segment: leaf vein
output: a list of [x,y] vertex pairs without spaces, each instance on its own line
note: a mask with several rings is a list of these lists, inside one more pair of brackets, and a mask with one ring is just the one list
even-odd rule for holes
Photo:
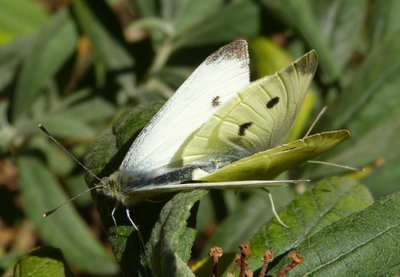
[[358,244],[354,247],[349,250],[342,253],[337,256],[333,259],[325,263],[324,263],[317,267],[313,270],[305,274],[304,276],[306,276],[310,275],[327,266],[350,254],[361,247],[362,247],[384,234],[388,231],[395,228],[400,226],[400,222],[395,222],[397,223],[392,226],[390,226],[379,232],[370,238],[361,243]]

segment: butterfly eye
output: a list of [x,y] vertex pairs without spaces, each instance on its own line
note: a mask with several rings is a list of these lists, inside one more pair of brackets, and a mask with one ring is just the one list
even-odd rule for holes
[[241,124],[239,127],[238,135],[240,136],[244,136],[245,134],[246,129],[247,129],[254,123],[252,122],[248,122]]
[[217,96],[213,98],[211,103],[212,107],[217,107],[221,104],[220,97],[221,96]]
[[278,104],[280,99],[278,98],[280,97],[275,97],[271,99],[270,99],[266,105],[266,106],[268,109],[272,109],[274,106]]

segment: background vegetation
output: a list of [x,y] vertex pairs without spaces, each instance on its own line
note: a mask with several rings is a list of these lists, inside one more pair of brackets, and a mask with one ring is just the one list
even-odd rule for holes
[[[395,0],[309,0],[305,1],[291,0],[202,0],[148,0],[68,1],[0,0],[0,222],[0,272],[6,275],[66,276],[77,275],[125,275],[188,276],[194,270],[198,276],[210,276],[211,266],[205,262],[210,245],[223,247],[225,260],[220,263],[220,272],[232,269],[231,263],[239,245],[250,240],[252,254],[248,268],[257,271],[262,267],[261,254],[270,248],[277,257],[270,268],[273,276],[289,262],[284,253],[294,248],[304,256],[304,263],[292,270],[293,277],[312,273],[318,276],[350,275],[381,276],[399,273],[400,196],[399,192],[400,135],[400,39],[400,2]],[[160,105],[153,102],[167,99],[202,60],[220,46],[239,38],[249,40],[253,79],[271,73],[312,48],[317,50],[320,61],[312,90],[292,137],[301,136],[323,105],[329,106],[326,114],[314,131],[349,128],[353,138],[320,159],[345,165],[366,167],[363,173],[351,173],[335,168],[307,164],[288,172],[284,178],[311,178],[311,185],[272,191],[281,216],[290,229],[285,229],[273,219],[266,195],[257,191],[207,193],[200,191],[177,195],[167,203],[145,204],[134,209],[134,216],[141,229],[146,248],[142,250],[136,234],[120,214],[118,226],[111,226],[108,209],[114,204],[100,195],[95,196],[105,229],[88,193],[61,209],[47,219],[41,218],[43,213],[86,188],[83,170],[37,129],[37,124],[42,123],[79,159],[83,159],[89,144],[102,134],[91,147],[86,162],[98,175],[105,176],[117,167],[123,153],[120,146],[130,141]],[[139,259],[140,253],[146,253],[146,258]]]

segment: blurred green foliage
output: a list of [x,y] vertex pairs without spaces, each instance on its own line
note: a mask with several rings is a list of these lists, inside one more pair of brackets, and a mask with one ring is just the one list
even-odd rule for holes
[[[400,271],[396,263],[385,263],[390,257],[399,261],[396,237],[399,233],[399,208],[400,124],[400,39],[400,2],[395,0],[376,1],[284,0],[203,0],[136,0],[83,1],[0,0],[0,163],[0,273],[11,276],[15,267],[17,276],[39,273],[40,267],[30,266],[39,262],[50,265],[46,274],[68,275],[84,273],[95,276],[122,274],[126,276],[149,274],[169,276],[173,274],[187,276],[191,270],[187,265],[188,260],[198,276],[210,276],[210,265],[205,262],[210,245],[220,245],[225,251],[227,270],[238,245],[250,239],[253,253],[258,256],[264,248],[272,248],[279,256],[273,266],[274,275],[288,261],[282,256],[293,247],[305,254],[305,265],[295,269],[300,274],[312,273],[321,276],[339,274],[346,264],[361,275],[385,275]],[[319,68],[304,110],[296,124],[295,137],[305,131],[323,105],[328,105],[328,111],[318,124],[315,131],[348,128],[352,133],[352,139],[320,158],[330,162],[366,168],[362,173],[352,173],[338,168],[307,164],[288,172],[286,178],[309,178],[315,181],[333,175],[347,175],[347,178],[325,179],[301,196],[298,192],[309,187],[274,190],[275,202],[289,228],[285,229],[274,221],[266,196],[256,191],[226,192],[178,194],[167,205],[147,203],[135,208],[134,216],[142,230],[147,249],[142,249],[136,234],[120,214],[121,225],[114,227],[108,215],[113,204],[100,196],[96,197],[105,231],[88,194],[75,200],[79,213],[70,203],[45,220],[41,215],[86,188],[83,170],[37,129],[40,122],[79,159],[83,158],[90,143],[101,133],[86,159],[89,166],[99,175],[106,176],[118,167],[122,155],[120,145],[131,140],[161,105],[150,103],[167,99],[205,57],[224,44],[243,37],[249,42],[252,72],[255,78],[271,73],[313,47],[319,53]],[[257,271],[263,265],[255,255],[248,267]],[[193,204],[198,209],[196,225],[189,209]],[[52,248],[29,251],[43,244],[62,250],[62,254]],[[387,197],[372,205],[371,193],[374,198]]]

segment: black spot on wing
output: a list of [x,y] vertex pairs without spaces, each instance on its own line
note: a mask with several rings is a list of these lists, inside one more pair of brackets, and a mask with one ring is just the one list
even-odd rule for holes
[[244,123],[239,126],[238,135],[240,136],[244,136],[245,134],[246,129],[247,129],[254,123],[252,122],[247,122],[245,123]]
[[266,106],[268,109],[272,109],[273,107],[279,103],[280,98],[278,97],[273,97],[275,98],[270,99],[266,105]]
[[216,107],[220,106],[221,102],[220,100],[220,96],[217,96],[213,98],[211,103],[212,107]]

